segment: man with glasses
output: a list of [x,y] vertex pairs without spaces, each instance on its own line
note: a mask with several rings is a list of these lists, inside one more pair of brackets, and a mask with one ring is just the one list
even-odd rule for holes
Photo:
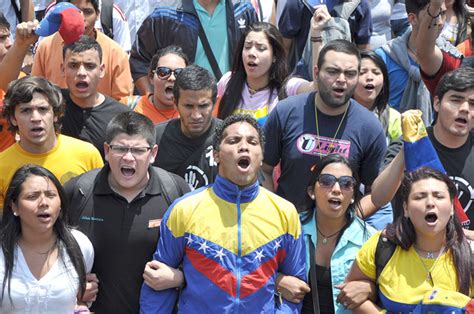
[[209,71],[197,65],[192,65],[182,70],[176,79],[173,90],[175,104],[179,113],[179,118],[173,119],[156,126],[157,139],[156,141],[159,146],[157,157],[154,165],[179,175],[185,179],[192,189],[207,185],[213,182],[217,172],[217,166],[212,153],[212,142],[215,132],[215,128],[220,124],[220,120],[212,117],[217,91],[216,81]]
[[[71,224],[76,225],[87,235],[93,244],[95,253],[94,265],[92,271],[97,276],[99,287],[97,298],[90,310],[99,313],[138,313],[139,293],[143,278],[143,269],[148,266],[144,273],[156,273],[163,269],[156,263],[147,264],[156,247],[162,217],[170,204],[178,197],[190,190],[182,178],[158,168],[151,167],[158,149],[155,143],[155,133],[153,123],[143,115],[132,112],[124,112],[113,118],[108,125],[106,131],[104,149],[107,163],[103,168],[91,171],[66,183],[65,189],[71,203],[70,214]],[[94,292],[89,289],[89,295]],[[179,277],[181,272],[176,272]]]
[[64,46],[63,51],[63,60],[62,69],[68,89],[63,91],[66,104],[65,112],[62,118],[62,133],[77,138],[90,142],[98,149],[104,158],[104,151],[103,146],[105,138],[105,129],[109,121],[116,115],[122,112],[130,111],[128,108],[110,97],[98,92],[97,87],[99,82],[103,77],[105,73],[105,66],[102,62],[102,49],[98,42],[87,36],[82,36],[77,42]]
[[[341,155],[349,159],[356,167],[358,175],[365,186],[369,188],[378,173],[378,168],[383,158],[386,147],[385,135],[380,123],[375,116],[351,98],[358,82],[360,63],[360,55],[356,45],[344,40],[334,40],[326,45],[320,52],[318,62],[314,69],[314,74],[320,91],[290,97],[280,102],[270,114],[264,128],[266,140],[263,170],[267,178],[263,185],[273,190],[272,172],[274,167],[281,162],[281,175],[278,181],[277,194],[292,202],[298,210],[303,210],[307,184],[310,178],[310,169],[320,157],[335,153]],[[368,210],[364,213],[367,218],[377,208],[369,208],[370,198],[363,198],[363,208]]]
[[188,59],[180,47],[174,46],[170,46],[163,49],[159,50],[152,60],[149,68],[148,77],[150,83],[153,87],[152,92],[140,97],[135,106],[132,103],[131,107],[134,111],[145,115],[152,120],[153,124],[157,124],[178,117],[179,115],[174,103],[173,90],[174,83],[178,74],[188,65]]

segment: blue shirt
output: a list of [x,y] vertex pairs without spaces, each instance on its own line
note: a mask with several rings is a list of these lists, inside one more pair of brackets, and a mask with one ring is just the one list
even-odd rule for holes
[[[375,233],[375,230],[367,224],[364,227],[364,222],[357,217],[355,217],[352,223],[345,229],[332,254],[330,262],[332,289],[334,307],[335,313],[352,313],[352,311],[346,310],[343,306],[336,302],[336,298],[341,291],[333,286],[343,283],[352,266],[352,265],[356,258],[356,254],[365,242],[369,239],[371,235]],[[309,245],[311,240],[313,246],[316,247],[317,240],[316,223],[316,210],[314,210],[314,214],[311,220],[310,220],[301,226],[305,236],[306,256],[306,266],[308,277],[309,279],[310,260]]]

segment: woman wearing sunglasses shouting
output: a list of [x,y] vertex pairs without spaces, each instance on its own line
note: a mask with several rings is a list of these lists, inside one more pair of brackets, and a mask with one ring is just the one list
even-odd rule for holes
[[356,216],[355,211],[359,209],[360,196],[357,192],[359,184],[356,173],[345,157],[333,154],[323,158],[313,167],[311,176],[307,189],[307,210],[301,214],[306,246],[308,280],[311,292],[305,294],[308,290],[301,281],[293,277],[282,276],[277,287],[283,296],[293,302],[298,302],[304,298],[302,313],[350,313],[350,309],[366,300],[372,290],[368,282],[353,282],[349,284],[344,284],[345,278],[349,272],[356,256],[357,252],[366,240],[374,233],[373,229]]
[[148,75],[149,81],[154,92],[138,98],[128,105],[131,109],[148,117],[155,125],[162,122],[178,117],[179,115],[174,103],[173,88],[176,77],[188,64],[188,59],[180,47],[174,46],[169,46],[158,51],[152,59],[150,66]]

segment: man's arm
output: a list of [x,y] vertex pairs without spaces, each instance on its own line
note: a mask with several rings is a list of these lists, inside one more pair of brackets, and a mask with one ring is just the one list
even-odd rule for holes
[[262,183],[261,181],[262,186],[271,191],[274,192],[273,175],[273,169],[275,168],[265,163],[264,162],[262,166],[262,170],[264,177],[264,179]]
[[17,79],[21,70],[24,59],[31,45],[37,41],[38,37],[35,33],[35,30],[38,24],[37,20],[30,22],[23,22],[17,25],[16,32],[16,39],[15,41],[8,51],[0,65],[0,88],[6,91],[10,82]]
[[416,40],[417,44],[416,51],[418,62],[422,71],[428,76],[433,76],[440,70],[443,60],[443,56],[441,50],[436,45],[436,41],[439,31],[440,14],[443,14],[442,9],[443,0],[431,0],[426,9],[419,12],[418,19],[419,27]]
[[294,43],[294,39],[292,38],[283,37],[283,46],[285,50],[285,52],[289,61],[290,57],[291,58],[290,54],[292,47]]
[[404,153],[402,149],[393,160],[379,175],[375,180],[372,186],[371,200],[375,206],[380,207],[392,200],[395,194],[399,187],[404,173],[405,166]]
[[[185,249],[185,243],[184,234],[179,234],[183,228],[179,227],[183,221],[183,217],[181,217],[180,212],[175,206],[167,211],[160,225],[160,237],[158,241],[157,249],[154,255],[154,259],[173,268],[177,268],[182,261]],[[176,289],[168,289],[160,291],[156,291],[145,282],[142,286],[140,297],[140,305],[141,313],[171,313],[178,296]]]
[[34,19],[34,4],[32,0],[20,0],[20,8],[22,19],[23,20],[18,22],[22,22],[33,21]]

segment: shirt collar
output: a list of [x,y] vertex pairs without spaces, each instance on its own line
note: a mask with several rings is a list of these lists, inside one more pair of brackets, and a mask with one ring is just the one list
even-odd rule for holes
[[216,195],[225,200],[229,202],[236,203],[240,194],[240,203],[245,203],[249,202],[253,200],[257,197],[259,190],[259,184],[258,180],[249,186],[242,188],[228,180],[218,175],[217,175],[212,188]]

